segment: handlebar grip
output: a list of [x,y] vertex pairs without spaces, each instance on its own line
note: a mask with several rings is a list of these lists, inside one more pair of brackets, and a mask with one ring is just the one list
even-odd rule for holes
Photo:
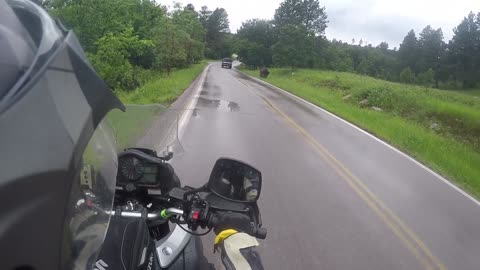
[[[233,228],[239,231],[242,231],[251,235],[259,239],[265,239],[267,235],[267,228],[254,228],[250,227],[249,219],[245,220],[242,222],[233,222],[224,217],[232,216],[232,212],[228,214],[223,216],[216,215],[212,215],[208,224],[209,227],[213,227],[216,234],[220,233],[222,230],[226,229]],[[248,218],[248,217],[242,214],[236,214],[235,212],[234,216]],[[242,221],[240,220],[234,220],[237,221]],[[222,227],[224,228],[219,228],[219,226]]]
[[267,235],[267,229],[265,228],[258,228],[255,234],[255,237],[259,239],[265,239]]

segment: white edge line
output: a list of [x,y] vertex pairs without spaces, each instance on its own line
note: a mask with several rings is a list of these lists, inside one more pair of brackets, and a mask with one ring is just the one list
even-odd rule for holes
[[212,64],[210,64],[206,66],[201,75],[201,78],[195,91],[191,94],[190,101],[187,106],[188,107],[183,108],[183,112],[184,111],[179,120],[178,127],[178,136],[180,140],[182,139],[184,134],[185,128],[189,122],[191,118],[194,109],[195,109],[197,101],[197,98],[196,98],[203,87],[206,77],[206,76],[211,65]]
[[[361,132],[393,150],[413,162],[433,175],[464,196],[469,199],[474,203],[480,206],[480,202],[457,186],[440,175],[405,153],[398,149],[366,131],[351,123],[328,111],[318,106],[295,95],[289,92],[269,83],[249,75],[242,72],[242,73],[257,81],[263,84],[267,85],[301,101],[322,111]],[[240,73],[241,71],[236,70]]]

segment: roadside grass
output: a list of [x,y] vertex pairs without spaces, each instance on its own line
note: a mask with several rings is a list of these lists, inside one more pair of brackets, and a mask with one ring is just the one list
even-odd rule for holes
[[[271,68],[267,81],[279,87],[311,102],[353,123],[397,147],[446,177],[454,181],[457,185],[480,199],[480,99],[461,93],[439,90],[417,86],[389,82],[355,74],[329,71],[313,70],[297,70],[292,74],[290,69]],[[259,78],[258,70],[254,71],[242,69],[245,73]]]
[[147,104],[158,103],[168,105],[172,103],[191,83],[201,72],[207,64],[206,60],[201,62],[200,64],[195,64],[188,68],[174,70],[170,72],[170,76],[164,73],[153,74],[154,78],[147,82],[142,86],[132,91],[126,92],[120,92],[116,95],[126,104]]
[[463,94],[475,96],[480,98],[480,89],[474,89],[470,90],[450,90],[448,91],[461,93]]

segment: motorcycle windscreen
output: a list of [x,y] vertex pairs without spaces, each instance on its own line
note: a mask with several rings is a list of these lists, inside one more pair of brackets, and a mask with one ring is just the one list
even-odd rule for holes
[[184,150],[180,142],[178,132],[179,120],[182,111],[169,109],[160,104],[138,105],[131,104],[126,106],[125,112],[117,110],[111,112],[108,116],[108,122],[112,129],[116,139],[117,151],[122,151],[127,148],[144,148],[154,150],[160,155],[169,148],[176,155],[183,153]]
[[81,163],[83,167],[72,186],[68,202],[69,204],[67,215],[66,224],[67,235],[71,236],[70,243],[70,256],[72,259],[71,269],[92,269],[103,242],[109,225],[110,217],[107,213],[112,210],[115,192],[116,176],[118,168],[118,161],[114,137],[106,121],[102,121],[97,127],[91,137],[83,154]]

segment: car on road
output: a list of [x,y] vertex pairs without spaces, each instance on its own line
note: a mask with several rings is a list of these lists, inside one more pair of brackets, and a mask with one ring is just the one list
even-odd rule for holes
[[226,68],[231,69],[232,67],[232,59],[230,58],[224,58],[222,61],[222,68]]

